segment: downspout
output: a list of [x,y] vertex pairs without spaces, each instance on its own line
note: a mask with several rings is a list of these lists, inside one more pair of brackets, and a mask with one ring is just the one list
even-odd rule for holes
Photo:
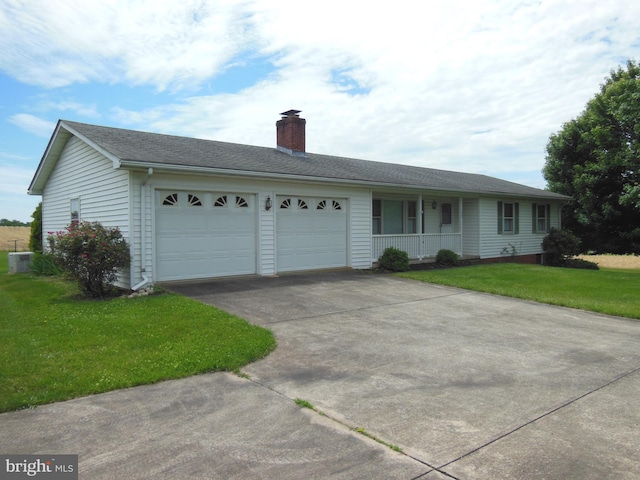
[[146,253],[145,255],[146,247],[146,201],[147,183],[153,174],[153,168],[148,168],[146,177],[141,184],[141,196],[140,200],[141,220],[141,232],[140,236],[141,248],[141,271],[142,281],[132,287],[132,291],[136,291],[150,283],[150,279],[146,276]]

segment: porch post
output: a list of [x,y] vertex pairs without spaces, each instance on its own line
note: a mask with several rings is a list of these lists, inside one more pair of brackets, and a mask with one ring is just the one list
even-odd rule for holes
[[416,210],[417,210],[416,228],[416,232],[419,236],[420,240],[419,255],[419,260],[423,260],[421,259],[424,258],[424,249],[422,232],[423,214],[424,216],[423,207],[422,195],[420,193],[418,196],[418,201]]
[[459,235],[460,241],[460,254],[462,257],[463,251],[463,201],[462,197],[459,197],[459,213],[460,237]]

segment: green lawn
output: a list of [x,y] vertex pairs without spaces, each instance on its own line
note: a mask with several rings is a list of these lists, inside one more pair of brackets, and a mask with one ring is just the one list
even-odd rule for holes
[[586,270],[507,263],[408,272],[397,275],[417,280],[506,296],[614,315],[640,319],[640,270],[605,269],[597,270]]
[[234,370],[266,355],[275,348],[276,342],[271,332],[218,309],[172,293],[130,299],[120,298],[102,301],[78,299],[75,285],[57,278],[38,277],[30,274],[8,274],[7,253],[0,251],[0,411],[7,411],[127,387],[214,371]]

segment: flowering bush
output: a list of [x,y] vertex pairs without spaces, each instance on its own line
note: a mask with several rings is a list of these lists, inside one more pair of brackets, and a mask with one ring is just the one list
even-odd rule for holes
[[77,282],[83,293],[90,297],[97,298],[108,296],[114,291],[113,285],[117,278],[118,269],[129,267],[131,258],[128,245],[117,228],[111,229],[103,227],[99,222],[87,222],[83,221],[71,223],[65,230],[57,233],[49,232],[48,240],[50,251],[62,269]]

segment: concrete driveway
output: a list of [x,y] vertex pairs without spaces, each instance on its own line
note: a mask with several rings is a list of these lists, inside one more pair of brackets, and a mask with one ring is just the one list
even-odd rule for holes
[[[274,330],[280,346],[270,356],[243,369],[248,379],[221,372],[109,393],[0,416],[0,453],[79,453],[81,478],[287,478],[512,479],[640,479],[640,322],[399,279],[392,276],[343,271],[267,278],[246,278],[174,285],[170,288]],[[295,406],[296,397],[310,402],[321,414]],[[380,443],[355,431],[361,428]],[[403,449],[400,454],[379,442]]]

